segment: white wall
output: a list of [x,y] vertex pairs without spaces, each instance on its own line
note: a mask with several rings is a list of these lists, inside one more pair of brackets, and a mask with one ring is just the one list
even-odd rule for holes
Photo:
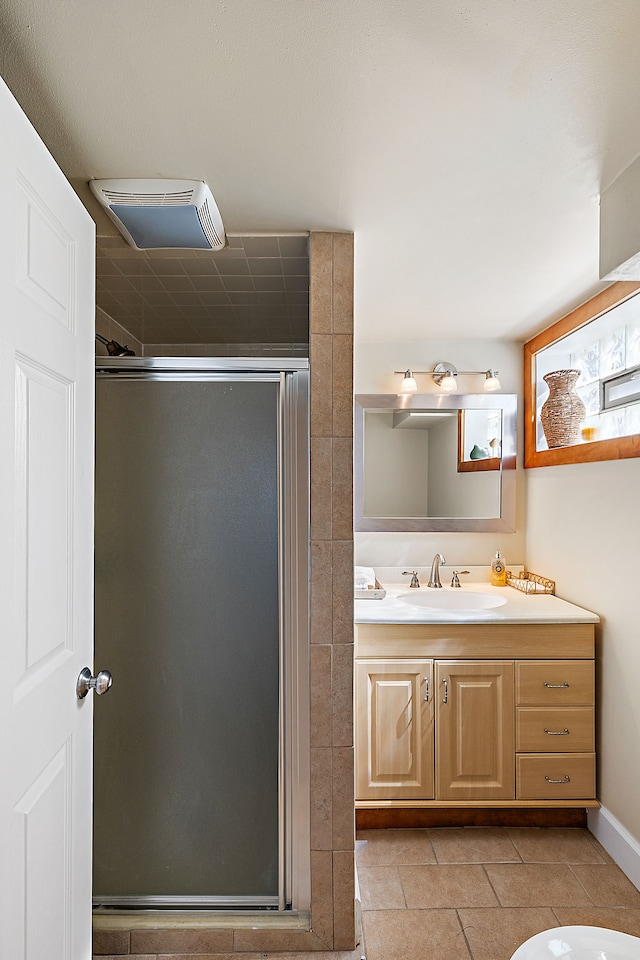
[[428,517],[454,517],[463,515],[468,518],[483,518],[489,516],[498,516],[500,511],[500,475],[498,471],[458,472],[458,420],[455,416],[437,424],[429,430],[430,453],[428,495]]
[[[490,368],[499,369],[502,392],[522,395],[522,344],[492,340],[465,340],[425,339],[418,341],[356,342],[354,356],[356,393],[398,393],[400,379],[393,370],[431,370],[438,361],[451,361],[458,369],[481,370]],[[507,565],[523,563],[525,554],[525,509],[524,472],[522,468],[522,412],[519,408],[517,517],[515,533],[425,533],[419,534],[355,533],[356,563],[371,566],[402,566],[424,572],[429,569],[435,551],[443,552],[449,565],[489,565],[498,548],[506,559]],[[458,393],[482,392],[482,379],[458,377]],[[429,376],[417,377],[419,393],[438,393],[438,388]]]
[[[365,415],[365,474],[367,481],[363,488],[364,511],[367,516],[380,517],[424,516],[427,510],[428,472],[429,457],[428,430],[393,429],[393,411],[371,411]],[[389,463],[402,464],[402,469],[390,470]]]
[[527,568],[555,579],[559,596],[596,612],[603,619],[598,632],[598,799],[637,843],[640,839],[640,459],[535,468],[527,471]]

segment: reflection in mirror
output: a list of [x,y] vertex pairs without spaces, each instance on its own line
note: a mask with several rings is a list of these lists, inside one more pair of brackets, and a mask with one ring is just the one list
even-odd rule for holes
[[355,528],[360,531],[479,530],[513,530],[515,523],[515,396],[446,396],[430,395],[406,397],[391,395],[361,395],[356,398],[356,459]]
[[502,438],[502,410],[458,410],[458,472],[474,472],[500,469]]

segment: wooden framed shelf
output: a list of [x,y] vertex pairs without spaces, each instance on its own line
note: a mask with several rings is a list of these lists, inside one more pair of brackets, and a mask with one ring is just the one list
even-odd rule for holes
[[586,325],[618,307],[640,293],[640,283],[636,281],[620,281],[613,284],[526,343],[524,347],[524,464],[525,468],[638,457],[640,453],[640,433],[608,439],[596,440],[548,449],[537,449],[538,414],[536,359],[538,355]]

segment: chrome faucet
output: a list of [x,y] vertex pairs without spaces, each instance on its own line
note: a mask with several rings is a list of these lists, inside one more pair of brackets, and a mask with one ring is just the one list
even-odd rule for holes
[[402,575],[411,576],[412,578],[410,584],[410,588],[419,588],[420,586],[419,580],[418,578],[417,571],[404,571]]
[[433,560],[428,585],[428,587],[435,588],[442,588],[442,584],[440,578],[440,574],[439,570],[440,564],[445,565],[446,561],[444,557],[441,553],[436,553]]
[[459,579],[459,575],[465,574],[469,574],[470,571],[464,570],[459,571],[454,569],[452,573],[451,588],[460,588],[461,584]]

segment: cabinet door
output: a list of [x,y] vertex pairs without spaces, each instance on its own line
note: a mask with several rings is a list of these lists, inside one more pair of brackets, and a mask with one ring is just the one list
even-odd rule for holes
[[436,728],[436,798],[444,800],[493,799],[514,799],[514,661],[435,661],[437,723]]
[[356,799],[432,799],[434,795],[433,705],[433,660],[356,660]]

